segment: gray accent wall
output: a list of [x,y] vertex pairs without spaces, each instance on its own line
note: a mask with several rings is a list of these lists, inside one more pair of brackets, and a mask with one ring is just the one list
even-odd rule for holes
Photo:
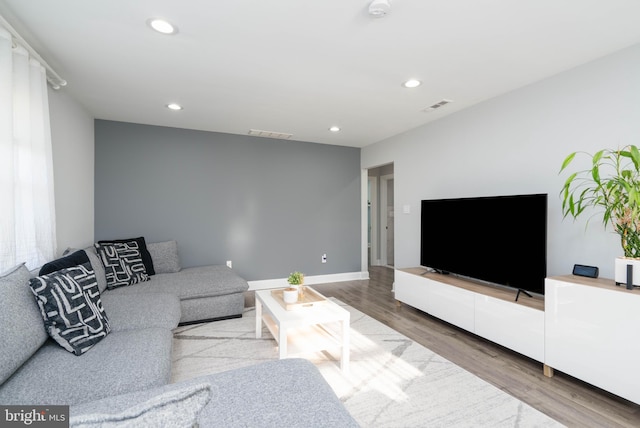
[[[176,239],[183,267],[222,263],[231,260],[236,271],[248,280],[264,280],[286,277],[291,271],[298,270],[310,275],[360,272],[360,149],[355,148],[100,120],[95,120],[95,240],[144,236],[148,242]],[[321,264],[322,254],[327,254],[327,264]]]

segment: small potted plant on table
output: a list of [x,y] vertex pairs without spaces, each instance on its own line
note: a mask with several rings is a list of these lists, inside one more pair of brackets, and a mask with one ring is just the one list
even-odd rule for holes
[[300,272],[296,271],[291,273],[288,278],[288,282],[290,286],[298,289],[299,296],[299,300],[302,300],[304,297],[304,274]]

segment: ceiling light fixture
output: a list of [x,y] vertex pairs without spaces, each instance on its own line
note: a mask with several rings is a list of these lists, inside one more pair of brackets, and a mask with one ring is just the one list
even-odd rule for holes
[[166,107],[171,110],[176,111],[182,110],[183,108],[182,106],[176,103],[169,103],[171,104],[167,104]]
[[381,18],[386,16],[390,11],[391,6],[389,0],[373,0],[370,4],[368,11],[369,15],[376,18]]
[[163,19],[157,18],[152,18],[147,21],[147,23],[151,28],[160,33],[169,35],[176,34],[178,30],[174,25]]
[[328,129],[332,132],[338,132],[342,129],[340,127],[336,126],[332,126]]
[[410,79],[403,83],[403,86],[406,88],[415,88],[421,85],[421,81],[416,79]]

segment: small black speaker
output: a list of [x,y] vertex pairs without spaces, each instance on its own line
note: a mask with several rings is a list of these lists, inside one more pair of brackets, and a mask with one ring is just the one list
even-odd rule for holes
[[588,277],[593,278],[597,278],[599,274],[599,268],[594,266],[590,266],[575,264],[573,270],[573,275]]

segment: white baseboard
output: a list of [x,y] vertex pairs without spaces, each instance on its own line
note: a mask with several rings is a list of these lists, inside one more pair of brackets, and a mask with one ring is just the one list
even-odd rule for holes
[[[304,281],[304,285],[309,285],[330,283],[357,280],[364,280],[369,279],[369,274],[368,270],[363,272],[353,272],[333,274],[310,276],[305,276]],[[283,288],[288,285],[287,278],[280,278],[276,279],[248,281],[250,291],[260,290],[264,289]]]

